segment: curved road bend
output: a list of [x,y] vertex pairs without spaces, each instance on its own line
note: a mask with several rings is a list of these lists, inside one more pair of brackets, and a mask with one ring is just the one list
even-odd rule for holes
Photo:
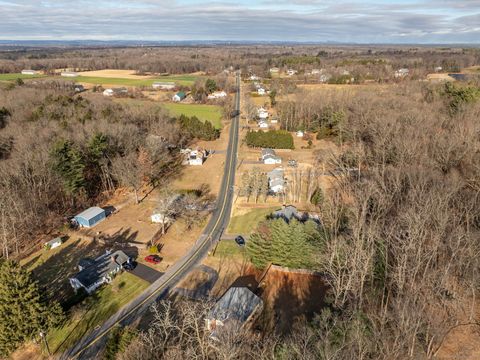
[[235,98],[235,105],[236,115],[232,120],[223,177],[216,207],[211,218],[204,231],[192,249],[182,258],[167,270],[164,275],[150,285],[147,289],[131,302],[122,308],[99,327],[85,336],[72,347],[61,355],[59,359],[94,359],[104,346],[108,333],[114,326],[119,325],[125,326],[131,323],[146,312],[151,304],[165,297],[172,288],[206,257],[210,249],[219,239],[227,225],[230,217],[232,202],[238,144],[240,99],[240,80],[238,72],[236,81],[237,91]]

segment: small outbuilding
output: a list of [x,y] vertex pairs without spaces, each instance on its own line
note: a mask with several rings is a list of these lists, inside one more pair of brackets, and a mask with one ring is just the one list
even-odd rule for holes
[[103,209],[99,207],[90,207],[90,208],[75,216],[74,218],[80,227],[88,227],[86,228],[92,227],[106,218],[106,211]]
[[186,97],[186,96],[185,92],[181,91],[177,92],[172,98],[172,101],[177,102],[179,102],[185,99]]
[[48,250],[56,248],[62,245],[63,242],[61,237],[57,237],[57,238],[51,240],[45,243],[45,248]]
[[21,73],[21,74],[26,75],[34,75],[38,74],[38,72],[34,70],[28,69],[24,69],[26,70],[22,70]]

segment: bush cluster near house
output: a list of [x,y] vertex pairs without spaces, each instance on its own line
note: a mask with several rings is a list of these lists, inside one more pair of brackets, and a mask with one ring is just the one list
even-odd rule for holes
[[33,279],[30,274],[17,263],[9,260],[5,261],[0,261],[0,357],[7,356],[25,341],[38,339],[40,332],[46,333],[50,329],[58,325],[63,319],[63,312],[59,304],[54,301],[47,301],[43,292],[39,289],[37,284]]
[[294,143],[292,135],[288,132],[283,130],[269,130],[268,132],[258,131],[249,131],[246,136],[246,142],[249,147],[257,147],[279,149],[294,149]]
[[293,268],[311,268],[315,266],[316,261],[315,256],[322,247],[322,238],[320,230],[317,224],[311,220],[303,223],[293,219],[288,223],[282,219],[273,219],[261,223],[256,230],[250,237],[246,247],[248,257],[257,268],[263,268],[270,263]]
[[193,138],[210,141],[217,139],[220,135],[220,131],[214,127],[210,121],[201,122],[196,116],[189,117],[185,115],[181,115],[178,120],[183,131]]

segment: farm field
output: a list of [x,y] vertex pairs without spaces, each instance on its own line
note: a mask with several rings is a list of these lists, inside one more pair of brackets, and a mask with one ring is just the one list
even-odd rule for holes
[[221,128],[222,110],[221,106],[213,105],[193,104],[171,103],[165,103],[161,105],[166,108],[172,115],[176,116],[185,115],[190,117],[195,116],[199,119],[203,121],[209,120],[215,128]]
[[8,81],[15,80],[19,78],[22,79],[26,79],[46,77],[46,75],[39,74],[37,75],[27,75],[19,73],[7,73],[3,74],[0,74],[0,81]]
[[148,287],[149,283],[127,272],[123,272],[114,279],[112,283],[102,288],[92,295],[86,298],[82,303],[85,310],[75,310],[71,317],[68,318],[63,326],[51,332],[48,336],[48,341],[50,348],[53,353],[59,353],[69,348],[77,341],[89,331],[104,321]]
[[85,83],[105,85],[112,85],[135,86],[152,86],[153,83],[159,81],[167,81],[174,82],[179,85],[187,86],[191,86],[195,81],[198,77],[195,75],[175,75],[156,77],[142,77],[134,78],[112,77],[108,76],[104,77],[98,76],[89,76],[79,75],[78,77],[72,78],[77,82],[81,83]]

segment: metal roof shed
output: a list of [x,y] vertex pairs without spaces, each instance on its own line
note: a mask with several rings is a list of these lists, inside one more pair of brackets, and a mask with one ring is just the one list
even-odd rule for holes
[[106,214],[105,210],[99,207],[90,207],[90,208],[75,216],[74,218],[81,227],[91,227],[95,225],[99,222],[104,220],[106,218]]

